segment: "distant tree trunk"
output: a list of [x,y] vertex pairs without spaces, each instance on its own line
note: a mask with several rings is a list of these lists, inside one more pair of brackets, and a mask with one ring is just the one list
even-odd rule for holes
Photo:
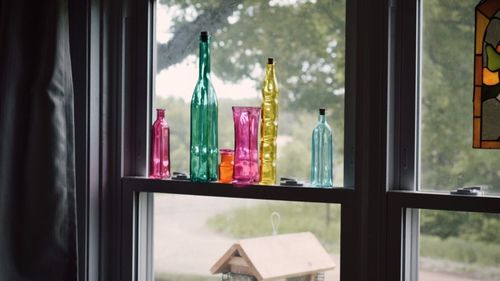
[[203,30],[209,31],[212,34],[228,24],[227,18],[232,15],[237,8],[239,4],[242,4],[244,0],[221,0],[219,7],[205,11],[201,14],[192,22],[176,24],[173,38],[166,43],[157,45],[158,62],[157,63],[157,71],[159,72],[171,66],[181,62],[190,54],[194,54],[197,49],[198,39],[198,33]]

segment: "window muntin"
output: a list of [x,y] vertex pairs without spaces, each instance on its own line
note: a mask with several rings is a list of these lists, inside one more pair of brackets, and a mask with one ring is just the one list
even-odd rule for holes
[[189,105],[198,74],[198,33],[203,29],[212,30],[212,79],[219,101],[219,148],[233,148],[234,138],[231,106],[236,105],[260,106],[260,93],[267,57],[274,57],[277,62],[277,75],[280,88],[280,105],[277,172],[279,176],[294,177],[303,180],[309,180],[310,166],[311,134],[317,120],[318,108],[327,107],[327,120],[334,132],[334,186],[343,186],[344,98],[345,0],[333,1],[298,0],[294,1],[253,1],[241,3],[237,1],[182,1],[166,0],[157,2],[156,38],[158,42],[156,86],[154,107],[165,107],[167,120],[171,128],[171,170],[189,172]]
[[472,149],[473,111],[472,103],[474,82],[473,74],[474,34],[474,9],[478,1],[474,0],[455,1],[435,0],[425,0],[422,5],[423,10],[421,62],[421,75],[420,156],[420,190],[448,190],[463,186],[480,185],[488,187],[487,192],[500,192],[500,174],[496,168],[500,163],[500,150],[488,150]]
[[235,243],[242,239],[273,235],[272,217],[273,211],[280,215],[279,222],[274,218],[276,234],[284,234],[310,231],[317,237],[321,244],[331,256],[336,266],[334,270],[325,271],[325,280],[340,280],[340,206],[335,204],[292,202],[210,197],[186,195],[155,194],[154,239],[154,269],[156,281],[173,280],[221,280],[221,274],[215,275],[210,274],[210,269],[221,256]]

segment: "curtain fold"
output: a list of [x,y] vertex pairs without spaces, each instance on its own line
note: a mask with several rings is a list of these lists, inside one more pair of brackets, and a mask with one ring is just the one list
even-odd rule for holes
[[77,279],[76,221],[73,90],[69,47],[68,0],[23,1],[0,0],[0,280],[12,281],[29,280],[71,281]]

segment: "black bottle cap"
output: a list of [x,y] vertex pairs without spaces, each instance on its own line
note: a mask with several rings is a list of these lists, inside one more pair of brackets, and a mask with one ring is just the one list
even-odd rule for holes
[[268,64],[273,64],[274,62],[274,58],[268,58]]
[[325,108],[320,108],[319,111],[320,115],[325,115]]
[[200,36],[201,41],[203,42],[207,42],[208,40],[208,35],[209,37],[208,31],[201,31]]

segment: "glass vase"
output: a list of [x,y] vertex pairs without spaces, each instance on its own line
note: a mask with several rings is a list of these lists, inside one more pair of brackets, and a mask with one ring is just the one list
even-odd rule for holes
[[332,131],[325,118],[325,109],[320,109],[319,112],[318,122],[315,127],[312,134],[312,146],[311,169],[311,185],[317,187],[333,187],[333,154]]
[[157,118],[153,125],[152,130],[151,139],[152,137],[152,150],[150,170],[150,177],[155,178],[161,179],[170,177],[170,160],[169,162],[170,154],[169,143],[170,137],[168,124],[164,117],[165,111],[164,109],[157,109]]
[[234,160],[233,183],[241,185],[241,184],[245,185],[259,182],[258,147],[258,132],[261,107],[243,107],[233,106],[233,115],[235,135],[235,151]]
[[199,75],[197,83],[195,87],[191,102],[190,155],[190,175],[192,181],[199,182],[218,181],[218,157],[219,152],[218,147],[218,104],[216,94],[213,86],[211,82],[210,72],[210,37],[207,32],[201,32],[199,40]]

